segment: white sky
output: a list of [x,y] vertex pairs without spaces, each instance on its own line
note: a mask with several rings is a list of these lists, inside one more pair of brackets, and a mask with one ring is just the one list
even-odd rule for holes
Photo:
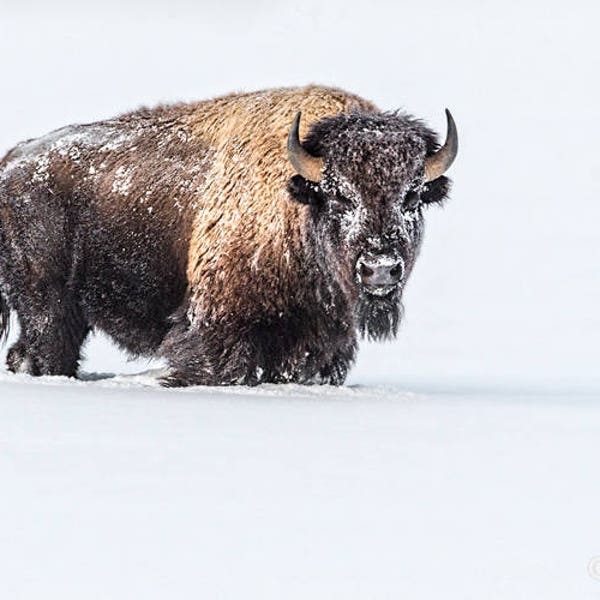
[[[600,15],[593,2],[552,3],[430,2],[407,6],[401,3],[310,2],[221,3],[218,8],[192,2],[107,4],[100,5],[23,3],[0,11],[1,102],[0,153],[24,138],[36,136],[68,123],[95,120],[144,104],[209,97],[228,91],[315,82],[339,85],[371,99],[387,110],[402,107],[427,120],[443,134],[443,107],[451,108],[458,124],[461,142],[459,158],[451,173],[455,181],[452,198],[444,210],[431,209],[423,252],[405,296],[406,317],[397,343],[364,347],[352,380],[434,381],[476,379],[573,383],[597,380],[597,345],[600,338],[600,237],[597,229],[600,216],[600,157],[597,151],[600,53],[595,29]],[[123,368],[122,359],[104,345],[90,345],[88,369]]]

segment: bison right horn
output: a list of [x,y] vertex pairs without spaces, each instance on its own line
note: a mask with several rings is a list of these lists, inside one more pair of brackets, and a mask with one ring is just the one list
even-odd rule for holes
[[458,150],[458,137],[456,125],[450,111],[446,108],[447,126],[447,135],[443,146],[434,154],[425,159],[425,182],[429,182],[434,180],[443,175],[451,165],[456,157]]
[[300,142],[299,133],[299,127],[301,116],[301,111],[299,111],[294,120],[288,135],[287,145],[288,157],[292,165],[301,176],[310,181],[317,183],[321,181],[323,173],[324,159],[312,155],[304,149]]

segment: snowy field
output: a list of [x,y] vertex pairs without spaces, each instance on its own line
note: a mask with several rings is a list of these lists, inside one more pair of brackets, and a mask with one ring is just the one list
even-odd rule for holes
[[424,249],[405,294],[406,316],[397,342],[364,346],[346,388],[265,386],[259,388],[160,390],[151,374],[131,375],[161,366],[145,361],[129,362],[100,335],[87,344],[84,382],[0,375],[0,598],[80,600],[214,598],[383,599],[600,599],[600,422],[600,155],[598,10],[594,1],[497,3],[468,1],[415,3],[301,2],[166,2],[42,3],[29,0],[0,8],[0,155],[16,143],[69,123],[93,121],[145,104],[210,97],[225,92],[313,82],[338,85],[368,97],[385,109],[404,107],[444,131],[443,107],[451,108],[459,128],[462,148],[451,173],[456,185],[446,208],[429,211]]
[[600,406],[593,395],[481,392],[409,394],[400,387],[359,386],[342,389],[269,385],[259,389],[164,391],[127,380],[78,383],[34,382],[5,377],[0,380],[0,469],[2,480],[0,523],[0,566],[4,598],[112,599],[117,598],[305,598],[599,599],[600,583],[588,574],[588,565],[600,551],[598,455],[600,424]]

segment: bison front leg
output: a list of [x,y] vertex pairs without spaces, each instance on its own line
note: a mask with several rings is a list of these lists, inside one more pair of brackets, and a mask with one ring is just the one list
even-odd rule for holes
[[326,385],[340,386],[344,384],[350,367],[350,363],[342,357],[337,357],[329,363],[325,365],[319,370],[319,374],[316,379],[316,383]]
[[162,385],[168,387],[180,387],[194,385],[256,385],[260,383],[314,383],[342,385],[355,356],[356,342],[353,336],[333,334],[317,341],[310,340],[303,327],[292,327],[287,323],[231,321],[210,326],[194,327],[184,318],[179,318],[163,342],[159,354],[168,360],[169,370],[161,380]]
[[221,336],[206,330],[200,331],[191,326],[175,327],[166,337],[158,353],[168,361],[168,371],[160,380],[160,384],[165,387],[182,387],[200,385],[232,385],[236,384],[255,385],[259,383],[256,355],[250,343],[242,337],[219,332]]
[[356,351],[356,341],[352,338],[346,343],[341,344],[338,349],[332,356],[322,357],[322,361],[318,369],[318,373],[315,379],[315,383],[332,385],[337,386],[343,385],[347,377],[347,375],[355,359]]

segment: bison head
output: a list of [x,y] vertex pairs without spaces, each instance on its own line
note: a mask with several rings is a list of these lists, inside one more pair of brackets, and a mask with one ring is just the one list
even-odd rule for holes
[[313,125],[304,144],[299,140],[299,112],[288,134],[288,156],[297,173],[290,181],[289,190],[294,200],[311,206],[310,227],[318,246],[316,256],[321,268],[330,273],[356,298],[358,326],[362,334],[372,339],[381,339],[395,335],[402,311],[401,299],[403,288],[411,272],[421,244],[423,231],[423,210],[426,205],[441,202],[449,192],[449,180],[443,175],[455,158],[458,145],[457,131],[451,115],[447,110],[448,132],[444,145],[438,149],[435,134],[420,121],[397,113],[349,113],[321,119]]

